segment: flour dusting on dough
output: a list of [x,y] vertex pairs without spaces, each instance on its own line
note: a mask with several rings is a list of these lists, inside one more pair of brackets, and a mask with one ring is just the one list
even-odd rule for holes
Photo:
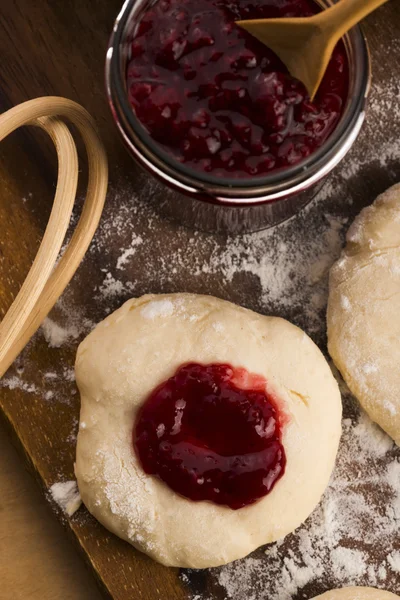
[[166,317],[172,315],[174,311],[174,304],[169,300],[154,300],[145,305],[141,310],[141,313],[144,318],[153,320],[160,317]]

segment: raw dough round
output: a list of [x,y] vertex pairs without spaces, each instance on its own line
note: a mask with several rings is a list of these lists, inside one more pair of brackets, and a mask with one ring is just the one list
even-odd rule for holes
[[377,198],[374,204],[363,210],[353,223],[347,235],[347,245],[340,259],[333,267],[330,274],[330,287],[327,318],[328,326],[328,347],[331,355],[351,391],[358,399],[371,418],[376,422],[400,445],[400,230],[400,185],[396,185]]
[[[213,297],[187,294],[155,295],[130,300],[96,327],[79,347],[76,363],[76,376],[81,396],[81,417],[77,448],[76,475],[82,499],[91,513],[108,529],[165,565],[198,568],[217,566],[243,557],[261,545],[276,541],[291,532],[307,518],[318,503],[328,483],[337,452],[341,431],[341,399],[337,384],[321,352],[306,334],[283,319],[266,317]],[[281,403],[287,418],[282,435],[287,461],[286,471],[269,494],[254,504],[237,510],[205,501],[193,502],[175,493],[158,478],[144,474],[132,446],[132,427],[139,408],[154,388],[173,375],[181,365],[189,362],[206,364],[227,363],[264,376]]]
[[400,597],[389,592],[374,588],[364,587],[348,587],[329,591],[313,599],[314,600],[398,600]]

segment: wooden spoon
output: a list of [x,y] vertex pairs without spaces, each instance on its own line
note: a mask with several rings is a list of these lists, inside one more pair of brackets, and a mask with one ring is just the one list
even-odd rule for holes
[[291,74],[304,83],[311,99],[313,99],[324,75],[336,44],[345,33],[375,9],[384,4],[388,0],[341,0],[339,3],[311,17],[299,18],[260,19],[241,21],[236,21],[239,25],[274,51],[286,66]]

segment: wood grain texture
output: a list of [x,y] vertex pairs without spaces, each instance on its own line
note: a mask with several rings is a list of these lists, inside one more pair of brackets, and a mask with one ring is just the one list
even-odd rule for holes
[[[93,116],[99,128],[109,156],[111,186],[126,180],[140,198],[144,179],[120,142],[108,108],[103,85],[104,58],[108,39],[115,17],[121,6],[121,0],[62,0],[13,0],[2,3],[0,18],[0,112],[25,100],[47,94],[65,96],[82,104]],[[18,131],[0,145],[0,317],[5,314],[29,269],[45,227],[53,199],[56,174],[56,160],[54,149],[42,133],[26,129]],[[207,593],[207,597],[222,599],[224,594],[207,572],[191,573],[185,583],[180,579],[178,570],[163,568],[107,532],[84,511],[69,521],[55,508],[58,517],[82,551],[104,591],[116,600],[186,600],[196,593]],[[26,458],[44,492],[56,481],[73,479],[74,448],[68,441],[79,414],[79,402],[74,384],[67,377],[58,383],[56,393],[60,401],[52,404],[31,390],[0,388],[0,402],[6,426]],[[177,272],[170,281],[161,282],[157,272],[149,272],[148,260],[134,262],[131,277],[135,282],[135,293],[185,291],[212,293],[257,310],[257,280],[243,275],[224,286],[218,277],[207,275],[200,279],[176,266]],[[400,4],[398,0],[392,0],[368,20],[365,27],[371,48],[375,81],[383,85],[396,75],[400,76],[400,55],[395,59],[386,49],[397,37],[400,25]],[[65,347],[51,349],[40,335],[12,369],[12,375],[34,364],[32,375],[37,390],[43,386],[45,372],[72,367],[77,341]],[[104,259],[94,252],[88,257],[67,291],[78,309],[83,306],[94,321],[104,318],[104,307],[99,307],[92,290],[101,284],[100,273]],[[354,199],[350,217],[400,176],[400,169],[396,163],[390,175],[366,168],[361,175],[348,180],[347,186]],[[181,243],[188,246],[193,233],[179,231],[173,223],[159,220],[152,234],[161,247],[171,256],[178,255]],[[216,236],[205,236],[206,244],[192,250],[200,266],[212,251],[212,244],[222,248],[226,241]],[[115,308],[128,297],[126,291],[110,299],[108,310]],[[110,195],[106,210],[107,218],[118,204],[118,194]],[[110,236],[110,253],[117,257],[120,248],[114,246]],[[137,232],[141,234],[142,220],[137,214]],[[14,590],[7,590],[7,599],[14,596]],[[323,589],[310,590],[309,598]],[[364,149],[359,144],[357,151],[361,157]],[[84,189],[84,167],[80,190]],[[286,314],[294,320],[298,320],[298,315]],[[85,164],[82,148],[79,159]],[[143,212],[148,199],[143,197]],[[374,144],[373,138],[362,143]]]
[[9,600],[11,592],[13,600],[100,600],[101,596],[92,577],[85,567],[73,544],[68,541],[62,528],[52,516],[46,499],[40,493],[35,481],[22,467],[20,459],[7,438],[0,435],[0,487],[1,491],[0,514],[0,555],[3,559],[0,563],[1,600]]

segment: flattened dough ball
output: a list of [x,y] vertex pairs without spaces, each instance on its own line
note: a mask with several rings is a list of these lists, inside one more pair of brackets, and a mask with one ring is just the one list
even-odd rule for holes
[[399,596],[389,592],[374,588],[364,587],[348,587],[346,588],[336,589],[325,593],[313,599],[314,600],[398,600]]
[[376,422],[400,445],[400,230],[400,185],[396,185],[383,194],[369,207],[365,208],[355,220],[347,235],[347,245],[340,258],[331,270],[327,319],[328,325],[328,346],[330,354],[352,392],[372,419]]
[[[341,398],[337,384],[323,355],[307,335],[284,319],[266,317],[213,297],[187,294],[155,295],[130,300],[96,327],[80,345],[76,361],[76,376],[81,396],[81,416],[76,459],[76,474],[82,499],[89,510],[105,527],[164,565],[201,568],[221,565],[245,556],[261,545],[276,541],[294,530],[308,517],[318,503],[327,485],[335,462],[341,431]],[[236,510],[208,501],[193,501],[174,492],[161,479],[145,473],[133,447],[132,429],[140,408],[155,388],[173,376],[181,366],[190,363],[203,365],[227,364],[264,377],[277,399],[286,421],[282,427],[282,442],[286,456],[286,470],[270,492],[255,503]]]

